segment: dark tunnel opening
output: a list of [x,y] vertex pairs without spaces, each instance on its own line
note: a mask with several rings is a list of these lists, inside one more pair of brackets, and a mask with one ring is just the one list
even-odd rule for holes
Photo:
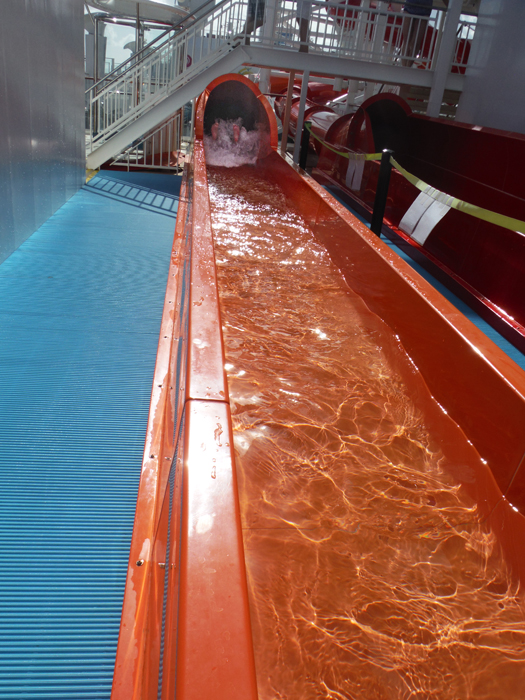
[[204,134],[210,135],[212,126],[217,118],[226,121],[242,118],[242,125],[248,131],[255,130],[262,125],[264,131],[270,131],[268,117],[265,109],[252,90],[241,82],[234,80],[229,80],[220,84],[212,90],[208,98],[204,114]]

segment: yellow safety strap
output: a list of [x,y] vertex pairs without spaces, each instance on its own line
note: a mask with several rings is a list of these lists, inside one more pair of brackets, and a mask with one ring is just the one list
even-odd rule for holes
[[390,159],[392,165],[412,184],[421,191],[424,192],[433,198],[446,203],[452,208],[507,229],[520,232],[525,234],[525,222],[490,211],[464,201],[460,200],[435,189],[406,170],[392,157]]
[[[391,156],[390,162],[408,181],[421,191],[459,211],[504,228],[525,234],[525,222],[482,208],[454,197],[434,188],[407,171]],[[324,147],[338,155],[349,159],[369,161],[381,159],[382,153],[359,154],[339,151],[311,131],[311,122],[305,122],[305,126],[313,137],[322,143]]]
[[305,122],[305,127],[316,140],[317,140],[325,147],[336,154],[348,159],[369,161],[372,160],[380,160],[382,156],[382,153],[372,153],[366,154],[349,152],[345,152],[338,150],[319,137],[318,135],[314,134],[311,128],[311,122]]

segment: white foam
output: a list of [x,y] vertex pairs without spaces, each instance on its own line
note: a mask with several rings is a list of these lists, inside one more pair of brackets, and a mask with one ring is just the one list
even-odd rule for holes
[[[226,121],[221,119],[216,120],[218,128],[216,141],[210,135],[204,135],[204,145],[207,164],[226,167],[237,167],[248,164],[254,165],[261,154],[261,146],[267,142],[269,136],[260,125],[257,130],[248,131],[242,126],[242,118]],[[239,139],[235,143],[233,128],[236,124],[239,128]]]

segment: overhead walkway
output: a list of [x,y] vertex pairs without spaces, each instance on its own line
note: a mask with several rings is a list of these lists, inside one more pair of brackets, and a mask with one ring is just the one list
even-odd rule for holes
[[93,700],[110,696],[113,671],[159,330],[181,180],[175,176],[138,173],[99,173],[0,266],[0,452],[3,552],[0,574],[0,699]]
[[[353,7],[341,15],[341,5],[334,0],[313,1],[307,40],[299,38],[293,5],[285,0],[266,0],[264,7],[265,24],[252,35],[246,32],[247,0],[223,0],[217,4],[213,1],[204,4],[190,19],[163,34],[88,90],[88,122],[87,167],[94,170],[120,153],[167,120],[186,103],[200,94],[210,82],[223,74],[236,71],[244,65],[308,72],[312,74],[402,85],[413,85],[430,90],[429,104],[441,104],[445,89],[461,92],[468,53],[464,46],[473,39],[475,23],[460,21],[461,0],[451,0],[449,11],[424,22],[428,39],[421,50],[408,45],[402,29],[406,13],[358,7]],[[413,19],[416,24],[423,20]]]

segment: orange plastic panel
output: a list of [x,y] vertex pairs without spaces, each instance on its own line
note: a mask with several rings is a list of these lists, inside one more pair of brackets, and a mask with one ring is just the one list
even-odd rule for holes
[[204,124],[204,112],[206,105],[207,100],[209,93],[207,88],[197,99],[195,109],[195,122],[194,126],[195,134],[195,141],[202,141],[204,134],[203,126]]
[[[406,350],[423,376],[435,398],[460,426],[489,466],[502,492],[506,492],[525,452],[525,373],[424,280],[312,179],[303,178],[292,170],[276,153],[266,159],[264,166],[270,169],[283,185],[290,200],[305,217],[342,271],[352,288],[361,295],[369,307],[390,325],[399,336]],[[514,504],[525,510],[525,490],[515,489]]]
[[175,309],[179,279],[179,253],[184,231],[186,185],[184,181],[181,193],[181,206],[179,207],[161,326],[146,435],[146,439],[131,546],[111,698],[115,700],[127,700],[143,697],[148,688],[157,684],[159,626],[162,609],[157,606],[160,583],[155,561],[155,542],[157,537],[163,539],[167,521],[161,517],[167,473],[173,454],[173,408],[174,394],[169,372],[172,353],[176,313]]
[[257,694],[237,489],[233,459],[230,410],[228,404],[216,402],[189,401],[186,410],[186,433],[181,550],[176,700],[256,700]]
[[193,222],[190,301],[190,319],[188,343],[188,365],[187,398],[224,401],[228,396],[227,384],[224,369],[224,359],[214,255],[204,150],[201,142],[196,142],[194,148]]
[[[489,524],[501,543],[511,562],[514,573],[518,575],[521,582],[525,582],[525,558],[523,555],[523,543],[525,540],[525,517],[517,511],[515,506],[511,505],[507,499],[502,499],[490,516],[488,520]],[[516,697],[521,696],[517,692]]]
[[514,506],[518,508],[521,512],[525,514],[525,454],[524,454],[510,485],[505,494],[508,501]]
[[[166,564],[168,568],[166,582],[168,593],[166,601],[164,637],[164,648],[162,658],[162,691],[161,696],[162,700],[173,700],[175,696],[175,687],[177,663],[177,636],[178,614],[179,566],[180,536],[180,527],[181,515],[180,511],[184,457],[182,445],[178,449],[174,478],[170,536],[170,547]],[[157,699],[158,687],[151,695],[152,698]],[[160,570],[163,575],[165,570]]]

